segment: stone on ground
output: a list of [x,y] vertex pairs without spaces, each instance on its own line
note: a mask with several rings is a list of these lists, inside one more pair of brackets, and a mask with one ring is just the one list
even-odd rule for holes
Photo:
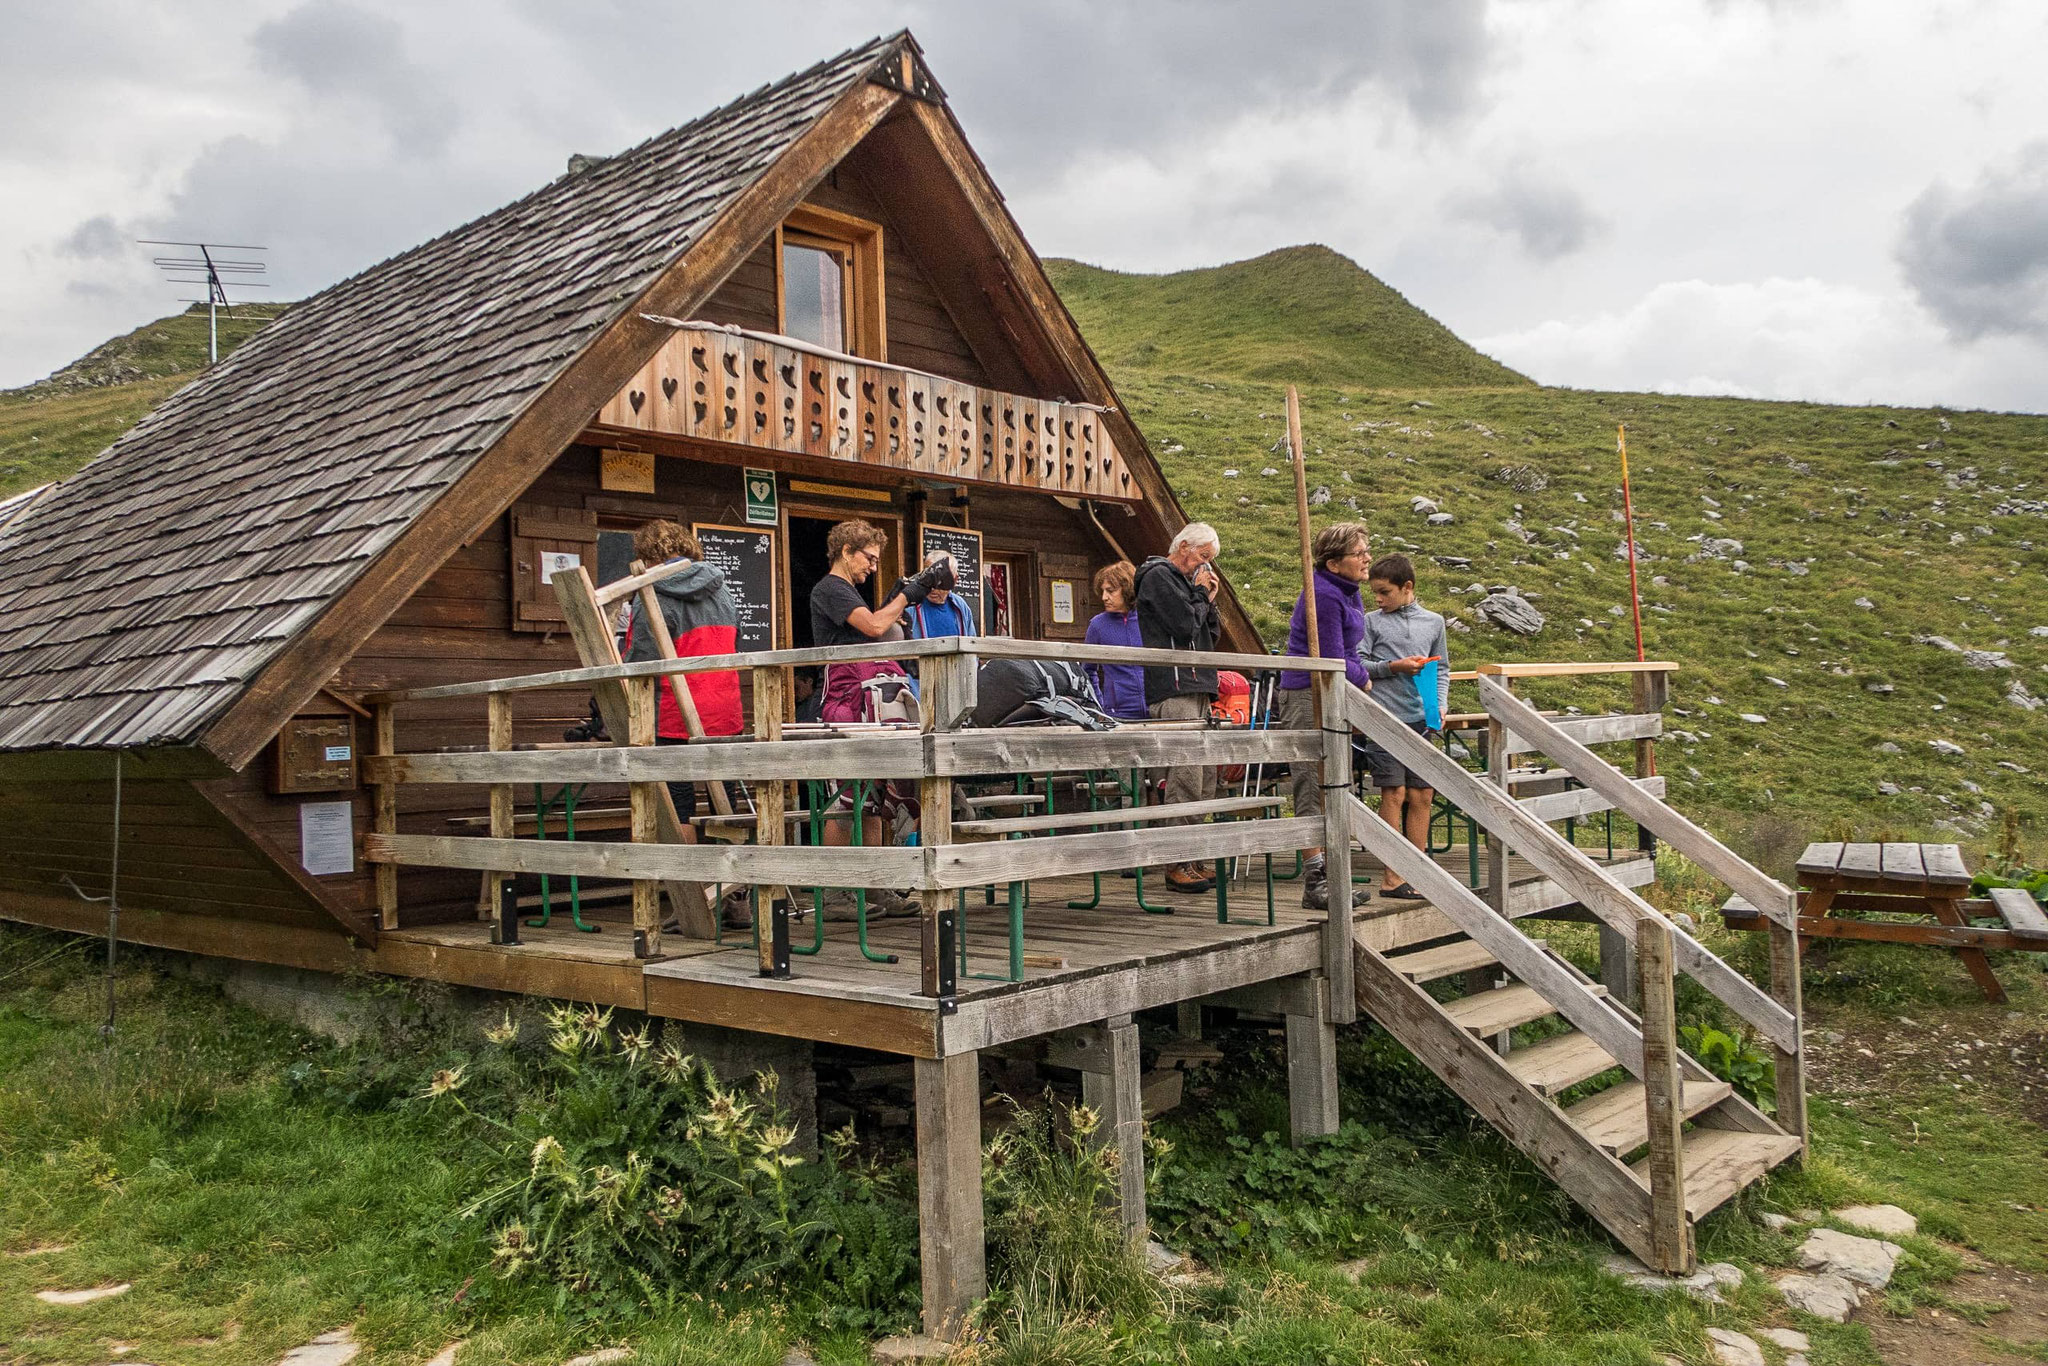
[[77,1306],[115,1297],[125,1293],[132,1288],[130,1283],[115,1284],[70,1291],[48,1290],[36,1292],[36,1298],[44,1303],[63,1306]]
[[1181,1254],[1174,1251],[1155,1239],[1147,1242],[1145,1249],[1145,1261],[1148,1268],[1156,1275],[1163,1276],[1182,1268],[1187,1259]]
[[463,1340],[457,1340],[446,1345],[427,1362],[424,1366],[454,1366],[456,1355],[464,1344]]
[[1710,1328],[1708,1334],[1715,1360],[1722,1366],[1768,1366],[1760,1348],[1751,1338],[1743,1334],[1722,1328]]
[[1543,629],[1545,618],[1536,608],[1520,595],[1506,592],[1493,592],[1477,603],[1477,613],[1482,619],[1499,628],[1521,635],[1534,636]]
[[1830,1322],[1844,1323],[1859,1303],[1860,1292],[1854,1283],[1841,1276],[1832,1273],[1817,1275],[1790,1273],[1779,1278],[1775,1285],[1792,1308]]
[[1801,1268],[1839,1275],[1866,1286],[1882,1289],[1889,1281],[1904,1250],[1895,1243],[1846,1234],[1830,1229],[1814,1229],[1798,1251]]
[[1759,1219],[1766,1229],[1775,1232],[1784,1232],[1795,1226],[1799,1222],[1787,1215],[1775,1212],[1764,1212],[1759,1215]]
[[779,1366],[817,1366],[815,1360],[800,1348],[791,1347],[786,1353]]
[[1761,1336],[1775,1345],[1789,1352],[1807,1352],[1810,1348],[1810,1342],[1807,1335],[1795,1330],[1779,1328],[1769,1328],[1761,1331]]
[[352,1328],[344,1327],[318,1336],[303,1346],[293,1349],[280,1359],[278,1366],[345,1366],[359,1355],[362,1346],[353,1338]]
[[1622,1279],[1635,1288],[1651,1293],[1681,1290],[1694,1298],[1713,1304],[1725,1303],[1721,1291],[1738,1288],[1744,1279],[1740,1269],[1729,1263],[1706,1264],[1688,1277],[1672,1277],[1653,1271],[1635,1258],[1614,1253],[1603,1261],[1603,1270]]
[[1834,1218],[1853,1227],[1888,1238],[1911,1236],[1917,1233],[1917,1219],[1912,1215],[1894,1204],[1852,1206],[1834,1211]]
[[575,1357],[566,1362],[563,1366],[605,1366],[609,1363],[625,1360],[633,1355],[632,1349],[621,1346],[608,1348]]
[[870,1350],[870,1358],[874,1366],[913,1366],[917,1363],[942,1361],[952,1354],[955,1345],[932,1337],[917,1335],[887,1338],[876,1343]]

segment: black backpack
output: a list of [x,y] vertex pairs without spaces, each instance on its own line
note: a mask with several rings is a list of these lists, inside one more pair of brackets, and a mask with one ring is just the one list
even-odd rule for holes
[[978,671],[978,704],[971,720],[979,728],[1062,722],[1094,731],[1114,729],[1119,724],[1103,711],[1084,672],[1077,664],[1061,661],[995,659],[984,662]]

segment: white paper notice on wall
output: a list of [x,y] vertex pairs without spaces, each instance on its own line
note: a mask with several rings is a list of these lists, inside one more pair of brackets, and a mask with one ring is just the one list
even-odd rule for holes
[[1075,599],[1073,582],[1069,580],[1054,579],[1051,586],[1052,611],[1053,621],[1057,624],[1072,624],[1075,620]]
[[580,555],[572,552],[542,551],[539,555],[539,572],[542,588],[551,588],[553,575],[563,570],[577,568],[581,563]]
[[302,865],[307,873],[319,876],[353,873],[354,869],[353,833],[353,803],[348,801],[305,802],[299,807],[301,829]]

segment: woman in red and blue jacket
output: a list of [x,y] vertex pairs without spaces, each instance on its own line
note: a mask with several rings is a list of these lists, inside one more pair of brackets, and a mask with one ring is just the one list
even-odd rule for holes
[[[689,561],[686,567],[653,584],[653,592],[680,658],[736,653],[738,610],[721,570],[703,561],[700,543],[688,529],[673,521],[657,520],[642,525],[635,533],[635,555],[652,568],[678,559]],[[706,737],[738,735],[746,728],[737,670],[717,670],[682,675]],[[632,598],[621,652],[628,663],[661,658],[656,632],[642,620],[640,599]],[[657,686],[657,741],[664,744],[686,743],[691,737],[668,678]],[[686,824],[695,810],[695,784],[684,780],[668,783],[679,816]]]

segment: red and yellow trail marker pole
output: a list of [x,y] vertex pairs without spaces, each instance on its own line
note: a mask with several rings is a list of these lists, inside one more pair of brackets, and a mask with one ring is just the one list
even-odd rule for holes
[[1633,527],[1632,499],[1626,445],[1626,426],[1618,425],[1618,437],[1624,504],[1625,533],[1630,582],[1635,640],[1638,663],[1645,660],[1640,597],[1637,569],[1636,544]]

